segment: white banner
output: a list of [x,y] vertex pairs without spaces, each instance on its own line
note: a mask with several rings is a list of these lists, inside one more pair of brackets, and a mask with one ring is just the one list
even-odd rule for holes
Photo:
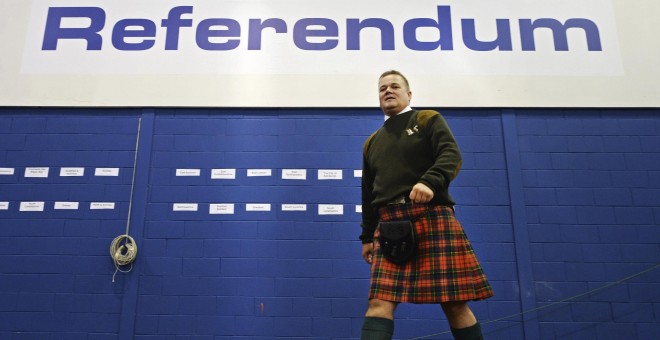
[[384,70],[400,69],[410,79],[414,106],[495,107],[655,107],[660,101],[657,73],[658,43],[648,38],[660,6],[653,1],[627,2],[620,0],[545,1],[507,0],[492,2],[469,0],[457,1],[419,0],[402,5],[400,1],[235,0],[231,1],[129,0],[8,0],[1,5],[3,57],[0,105],[93,106],[356,107],[377,107],[377,78]]

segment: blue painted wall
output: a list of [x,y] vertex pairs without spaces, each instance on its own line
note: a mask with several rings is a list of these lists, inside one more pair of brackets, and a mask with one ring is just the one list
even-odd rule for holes
[[[0,339],[293,339],[357,339],[367,301],[368,268],[359,255],[359,180],[352,173],[361,167],[362,140],[382,124],[382,115],[374,109],[18,109],[0,108],[0,168],[14,169],[14,175],[0,175],[0,202],[9,202],[7,210],[0,210]],[[489,339],[557,339],[611,338],[648,339],[660,332],[660,110],[540,110],[450,109],[442,110],[463,152],[464,166],[451,191],[458,203],[456,210],[496,292],[494,299],[471,304]],[[397,312],[395,338],[449,339],[446,322],[438,306],[402,305]],[[134,161],[137,161],[129,234],[138,241],[138,258],[131,273],[116,273],[109,255],[110,241],[126,231]],[[210,203],[235,203],[234,215],[209,214]],[[318,215],[318,204],[343,204],[344,215]],[[307,169],[306,181],[281,179],[282,169]],[[25,167],[49,167],[48,178],[25,178]],[[317,180],[318,169],[342,170],[342,180]],[[20,202],[44,201],[44,212],[19,212]],[[236,169],[236,179],[211,179],[211,169]],[[60,167],[85,167],[84,177],[61,177]],[[80,202],[79,210],[53,210],[53,203],[64,201]],[[307,212],[284,212],[279,208],[284,203],[307,204]],[[95,168],[119,168],[119,177],[94,176]],[[173,203],[198,203],[197,212],[173,211]],[[250,212],[244,208],[249,203],[270,203],[272,211]],[[271,177],[247,177],[247,169],[272,169]],[[176,169],[200,169],[200,177],[176,177]],[[90,210],[91,202],[115,202],[114,210]],[[139,149],[134,157],[139,122]]]

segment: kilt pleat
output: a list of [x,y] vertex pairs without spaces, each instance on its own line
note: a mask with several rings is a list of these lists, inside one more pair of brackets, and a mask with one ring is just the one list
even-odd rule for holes
[[407,204],[386,205],[379,210],[380,221],[413,220],[418,242],[417,252],[414,258],[403,264],[392,263],[383,257],[378,243],[379,229],[375,231],[374,259],[371,268],[370,297],[387,301],[417,303],[436,303],[454,301],[482,300],[494,296],[493,291],[469,242],[459,221],[455,218],[453,209],[447,206],[426,204]]

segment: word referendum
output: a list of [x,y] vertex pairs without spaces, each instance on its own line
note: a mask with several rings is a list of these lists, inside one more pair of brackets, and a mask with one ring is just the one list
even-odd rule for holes
[[[100,33],[106,26],[106,12],[100,7],[49,7],[41,50],[57,50],[59,40],[84,40],[87,44],[86,50],[102,50],[104,42]],[[536,43],[534,32],[539,29],[548,29],[552,33],[555,51],[569,51],[567,30],[572,29],[583,30],[588,51],[602,51],[599,29],[595,22],[585,18],[572,18],[563,22],[550,18],[518,19],[519,37],[522,51],[536,51]],[[402,29],[403,42],[406,48],[416,51],[455,50],[452,28],[452,16],[450,6],[437,6],[437,19],[427,18],[413,18],[406,21]],[[338,48],[340,41],[338,22],[328,18],[301,18],[293,24],[291,35],[294,44],[298,49],[324,51]],[[237,20],[229,18],[208,18],[197,23],[194,32],[196,44],[200,49],[212,51],[225,51],[237,49],[242,43],[242,26]],[[126,18],[116,22],[112,28],[111,43],[116,50],[132,51],[148,50],[154,47],[158,39],[156,22],[145,18]],[[482,41],[477,38],[475,19],[461,18],[462,43],[469,49],[476,51],[513,51],[511,19],[495,19],[497,36],[494,40]],[[348,18],[345,22],[346,34],[345,38],[346,50],[361,50],[360,32],[366,29],[377,29],[380,33],[380,50],[395,50],[395,26],[386,18],[370,18],[362,19]],[[193,6],[180,6],[171,8],[166,19],[160,20],[160,27],[165,28],[164,50],[179,50],[180,36],[193,26],[193,20],[182,16],[193,13]],[[280,17],[266,19],[249,19],[247,27],[247,50],[261,50],[265,33],[271,30],[278,34],[289,34],[289,24]],[[420,41],[417,29],[432,30],[439,32],[439,39],[432,41]],[[63,22],[69,19],[85,19],[91,23],[86,27],[63,27]]]

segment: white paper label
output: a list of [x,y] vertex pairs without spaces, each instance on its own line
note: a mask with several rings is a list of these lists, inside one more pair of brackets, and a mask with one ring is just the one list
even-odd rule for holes
[[55,202],[54,205],[54,209],[57,210],[75,210],[79,209],[79,202]]
[[15,171],[15,169],[13,168],[0,168],[0,175],[14,175]]
[[272,176],[272,170],[270,169],[248,169],[247,172],[247,176],[250,177],[267,177]]
[[84,176],[84,171],[85,169],[81,167],[77,167],[73,168],[61,168],[60,171],[60,176],[65,177],[79,177]]
[[353,176],[357,178],[361,178],[362,176],[362,170],[354,170],[353,172]]
[[90,209],[93,210],[111,210],[115,209],[115,203],[113,202],[91,202],[90,205]]
[[49,173],[49,168],[47,167],[30,167],[25,169],[25,177],[32,178],[47,178]]
[[282,204],[281,208],[283,212],[284,211],[306,211],[307,209],[307,205],[305,204]]
[[319,204],[318,209],[318,214],[321,215],[343,215],[343,205],[333,205]]
[[197,211],[198,209],[198,204],[196,203],[174,203],[173,206],[173,211]]
[[343,176],[342,170],[318,170],[318,180],[340,180],[344,177]]
[[297,180],[306,180],[306,170],[304,169],[283,169],[282,172],[282,179]]
[[36,211],[40,212],[44,210],[44,202],[22,202],[21,201],[19,210],[22,211]]
[[96,168],[95,171],[95,176],[118,176],[119,174],[119,168]]
[[234,204],[210,204],[209,207],[209,214],[234,214],[235,208],[234,209]]
[[362,213],[362,205],[356,205],[355,208],[355,212],[358,213]]
[[9,202],[0,202],[0,210],[8,210],[9,206]]
[[211,179],[235,179],[236,177],[236,169],[212,169]]
[[176,176],[179,177],[193,177],[200,176],[200,169],[176,169]]
[[271,205],[269,204],[246,204],[246,211],[270,211],[271,209]]

